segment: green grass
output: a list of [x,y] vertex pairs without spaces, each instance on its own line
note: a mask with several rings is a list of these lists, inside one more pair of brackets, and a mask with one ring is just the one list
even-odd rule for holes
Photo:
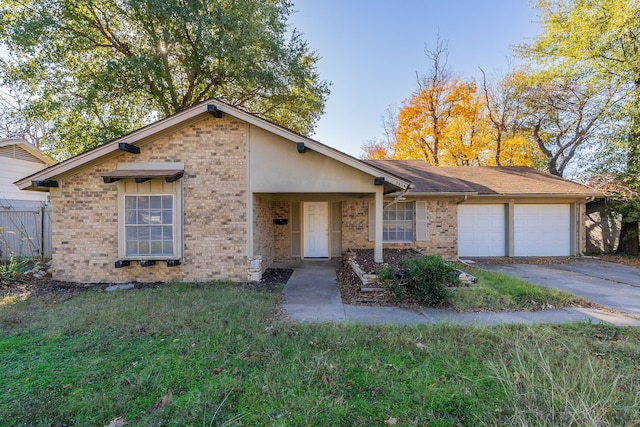
[[50,299],[1,300],[0,309],[0,426],[106,425],[118,416],[135,426],[322,426],[383,425],[393,417],[403,426],[550,425],[636,425],[640,415],[640,333],[636,330],[586,324],[545,326],[462,327],[447,325],[404,327],[331,324],[318,325],[292,324],[271,318],[279,296],[232,285],[167,284],[159,288],[109,293],[90,291],[56,304]]
[[466,311],[483,310],[492,311],[515,310],[537,310],[552,307],[559,308],[568,306],[589,304],[587,301],[570,293],[533,284],[521,279],[501,273],[488,271],[463,265],[455,266],[478,278],[478,283],[468,288],[459,288],[452,292],[449,303],[456,311]]

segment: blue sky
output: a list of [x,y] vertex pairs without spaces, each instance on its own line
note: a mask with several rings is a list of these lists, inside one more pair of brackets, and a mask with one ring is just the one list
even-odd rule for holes
[[317,124],[314,139],[357,157],[361,154],[361,146],[369,140],[382,134],[382,118],[389,106],[397,107],[417,89],[416,76],[426,74],[430,65],[424,53],[425,47],[434,47],[439,31],[441,39],[448,42],[449,55],[448,65],[455,74],[480,81],[481,77],[480,66],[490,76],[508,70],[513,45],[527,42],[538,33],[537,12],[529,0],[397,0],[393,1],[337,0],[294,0],[294,11],[289,22],[300,31],[312,50],[321,58],[317,67],[322,78],[332,83],[325,113]]

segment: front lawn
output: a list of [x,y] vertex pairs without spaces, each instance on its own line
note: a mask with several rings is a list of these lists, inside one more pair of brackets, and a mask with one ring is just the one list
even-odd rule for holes
[[5,297],[0,303],[0,424],[8,426],[103,426],[125,422],[132,426],[315,426],[388,425],[411,426],[541,425],[635,425],[640,417],[640,331],[599,325],[463,327],[445,325],[404,327],[333,324],[316,325],[292,324],[277,317],[279,294],[234,285],[212,284],[169,284],[158,287],[112,293],[90,290],[62,301],[51,296],[27,298]]
[[593,303],[575,295],[567,292],[533,284],[527,281],[502,273],[489,271],[461,264],[455,266],[478,278],[478,283],[470,287],[462,287],[455,290],[449,300],[450,307],[458,311],[475,311],[482,310],[493,311],[516,310],[537,310],[575,306],[592,306]]

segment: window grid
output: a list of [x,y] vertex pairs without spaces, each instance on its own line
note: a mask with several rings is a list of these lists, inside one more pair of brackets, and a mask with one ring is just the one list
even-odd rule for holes
[[383,209],[383,242],[396,242],[398,243],[413,242],[414,238],[414,206],[413,202],[398,202]]
[[174,195],[125,195],[125,253],[127,257],[143,257],[174,256]]

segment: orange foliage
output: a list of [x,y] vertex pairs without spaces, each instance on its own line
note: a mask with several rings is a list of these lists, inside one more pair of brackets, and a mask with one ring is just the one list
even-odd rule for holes
[[[494,137],[485,99],[477,93],[476,83],[453,78],[428,81],[404,103],[399,113],[394,141],[391,145],[393,159],[423,159],[433,165],[454,165],[459,166],[496,165],[496,153],[498,145]],[[516,134],[500,142],[500,165],[520,165],[535,166],[541,153],[532,140]]]

